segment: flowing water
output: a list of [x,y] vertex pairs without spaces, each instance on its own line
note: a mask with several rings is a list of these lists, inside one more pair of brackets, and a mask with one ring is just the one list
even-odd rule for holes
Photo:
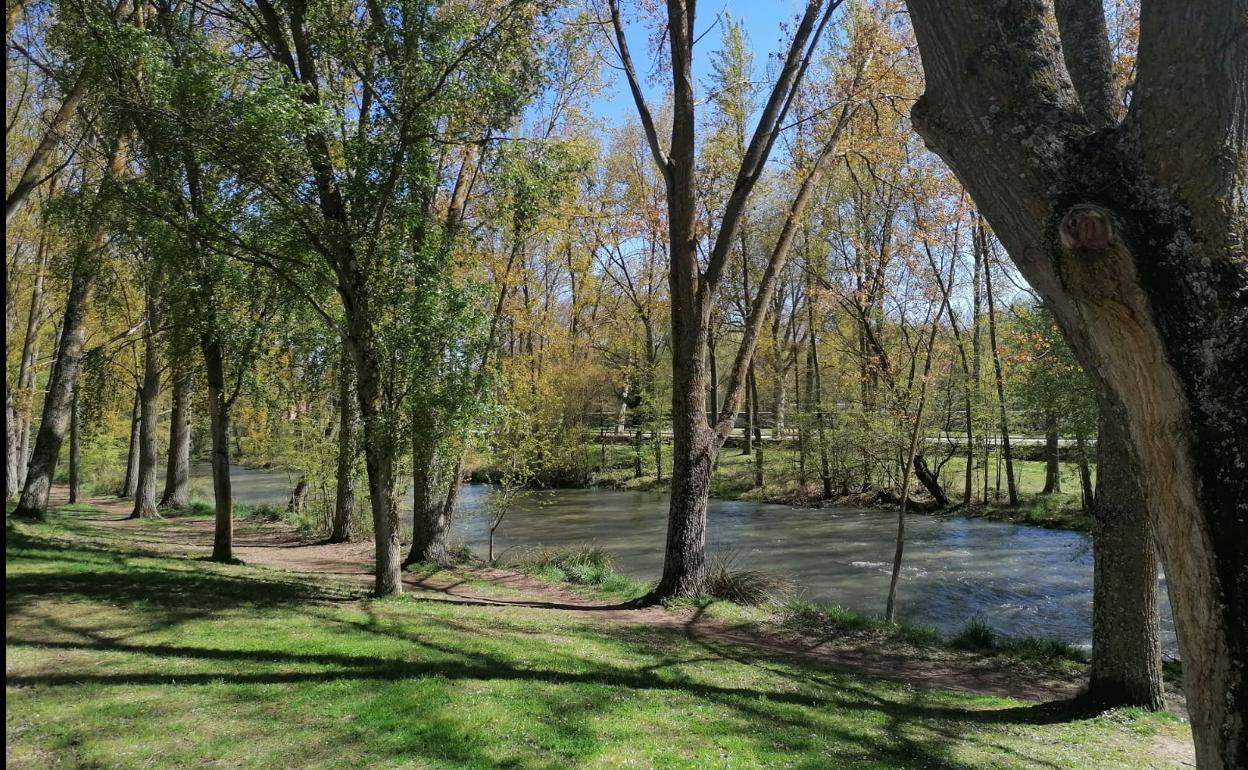
[[[1092,554],[1089,537],[1080,533],[952,516],[907,515],[905,556],[898,594],[898,619],[931,627],[951,635],[973,619],[982,620],[1004,635],[1059,639],[1080,646],[1091,646]],[[730,556],[737,567],[776,570],[793,576],[803,598],[882,615],[895,539],[897,513],[865,509],[808,509],[755,502],[710,500],[708,543],[711,552]],[[507,557],[534,546],[558,546],[594,543],[613,553],[618,570],[643,579],[655,579],[661,570],[668,497],[659,493],[595,490],[558,490],[526,493],[513,506],[496,533],[495,552]],[[455,537],[484,557],[486,546],[488,485],[467,485],[462,491]],[[238,502],[285,504],[292,483],[285,472],[235,468],[234,489]],[[1163,644],[1171,656],[1176,649],[1169,605],[1163,591]]]

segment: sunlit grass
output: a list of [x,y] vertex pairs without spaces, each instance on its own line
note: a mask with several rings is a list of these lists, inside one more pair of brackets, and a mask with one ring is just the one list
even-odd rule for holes
[[724,768],[1169,768],[1155,740],[1187,740],[1186,726],[1167,717],[1124,710],[1100,715],[932,690],[838,671],[661,629],[595,622],[573,612],[450,602],[437,595],[371,601],[355,589],[309,576],[151,555],[118,540],[160,523],[119,530],[91,524],[89,514],[56,512],[48,525],[11,524],[6,537],[6,753],[10,767],[176,768],[206,766],[273,768],[572,768],[591,767]]

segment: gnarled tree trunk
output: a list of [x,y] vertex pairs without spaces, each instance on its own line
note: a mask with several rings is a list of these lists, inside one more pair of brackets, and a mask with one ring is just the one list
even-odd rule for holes
[[1199,768],[1228,770],[1248,765],[1248,509],[1248,418],[1242,372],[1248,371],[1248,272],[1245,267],[1248,215],[1248,38],[1241,3],[1212,0],[1142,3],[1136,84],[1125,119],[1111,89],[1109,42],[1099,1],[1067,0],[1056,4],[1060,42],[1050,22],[1051,5],[1033,0],[908,0],[926,75],[926,91],[911,114],[922,137],[954,168],[1029,283],[1043,296],[1080,360],[1121,413],[1168,578]]

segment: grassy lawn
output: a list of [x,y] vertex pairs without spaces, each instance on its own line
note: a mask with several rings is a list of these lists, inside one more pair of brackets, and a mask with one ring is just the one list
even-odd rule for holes
[[768,658],[744,648],[710,645],[675,632],[624,625],[600,625],[567,611],[456,604],[434,596],[372,601],[351,588],[303,575],[144,554],[97,525],[88,531],[82,515],[57,512],[49,525],[10,524],[6,540],[6,754],[10,767],[152,768],[213,767],[573,768],[588,767],[724,768],[1172,768],[1165,749],[1189,740],[1186,725],[1172,716],[1120,711],[1083,716],[1009,700],[945,693]]

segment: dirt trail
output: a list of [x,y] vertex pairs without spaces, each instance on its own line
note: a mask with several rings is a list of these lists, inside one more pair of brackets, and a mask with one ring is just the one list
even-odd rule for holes
[[[814,639],[764,630],[752,625],[735,625],[708,618],[694,608],[631,608],[588,598],[517,572],[492,568],[460,569],[462,573],[509,590],[502,595],[476,589],[453,573],[443,572],[428,576],[404,573],[406,591],[428,600],[506,607],[523,607],[537,611],[572,612],[596,621],[675,630],[708,645],[744,647],[771,657],[799,656],[844,671],[880,676],[926,687],[1038,701],[1070,698],[1081,684],[1076,675],[1059,675],[1038,667],[975,654],[924,648],[919,652],[881,649],[878,639],[866,634],[848,634],[831,639]],[[287,524],[241,520],[235,524],[235,556],[248,564],[332,577],[362,585],[372,585],[372,543],[326,544]],[[84,500],[100,510],[81,514],[100,526],[133,532],[127,536],[135,545],[164,553],[202,555],[211,551],[213,522],[208,520],[175,519],[156,529],[127,518],[132,507],[125,501],[90,498]],[[52,503],[57,506],[67,501],[65,488],[54,486]],[[718,654],[732,655],[731,649],[717,649]]]

